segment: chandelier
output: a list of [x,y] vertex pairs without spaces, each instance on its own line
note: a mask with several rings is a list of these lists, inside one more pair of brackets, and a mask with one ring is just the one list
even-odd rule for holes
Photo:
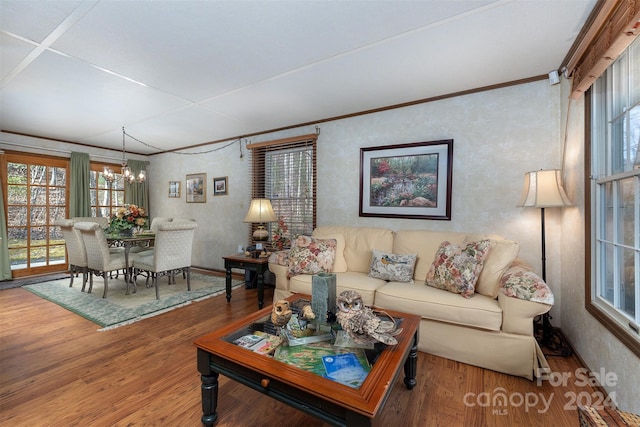
[[[123,137],[122,148],[122,153],[121,174],[124,178],[127,183],[131,184],[138,183],[142,183],[146,181],[146,170],[140,170],[139,174],[136,176],[127,165],[126,153],[125,148],[125,138],[126,134],[124,126],[122,128]],[[109,183],[113,183],[116,179],[116,174],[113,170],[108,167],[104,167],[103,176],[105,180]]]

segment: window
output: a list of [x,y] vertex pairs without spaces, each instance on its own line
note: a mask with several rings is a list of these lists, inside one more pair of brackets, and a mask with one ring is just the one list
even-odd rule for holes
[[104,179],[103,171],[105,166],[114,167],[111,165],[102,164],[92,162],[90,166],[90,180],[91,216],[97,216],[108,217],[115,213],[117,208],[124,205],[125,195],[124,176],[119,173],[115,173],[115,179],[111,184]]
[[5,191],[7,203],[7,233],[10,262],[13,278],[64,270],[66,268],[64,240],[58,227],[53,226],[54,220],[66,217],[68,160],[36,155],[6,154],[3,166],[6,179]]
[[[313,134],[293,138],[249,145],[247,148],[251,150],[251,172],[252,198],[266,198],[270,199],[276,215],[283,220],[288,229],[288,237],[293,238],[299,235],[310,235],[316,225],[316,143],[317,135]],[[253,231],[255,224],[250,231],[250,235]]]
[[640,38],[626,49],[593,85],[587,98],[590,102],[590,129],[591,223],[591,286],[587,288],[586,308],[637,354],[640,355],[640,115]]

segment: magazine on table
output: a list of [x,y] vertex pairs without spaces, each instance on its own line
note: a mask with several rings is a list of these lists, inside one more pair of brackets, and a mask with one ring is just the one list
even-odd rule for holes
[[254,333],[245,335],[233,341],[233,343],[242,347],[260,354],[268,354],[273,353],[278,346],[282,343],[282,338],[260,331],[255,331]]
[[325,368],[327,378],[353,388],[359,388],[367,377],[368,371],[363,367],[355,353],[344,353],[340,354],[335,354],[321,357]]

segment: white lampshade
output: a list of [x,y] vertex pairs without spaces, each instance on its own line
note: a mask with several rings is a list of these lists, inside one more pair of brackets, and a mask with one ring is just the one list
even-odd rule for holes
[[539,170],[525,173],[525,177],[523,191],[521,198],[517,206],[522,207],[535,207],[539,208],[572,206],[571,202],[562,186],[560,170]]
[[250,205],[249,210],[243,222],[252,223],[259,223],[274,222],[278,220],[269,199],[253,199]]

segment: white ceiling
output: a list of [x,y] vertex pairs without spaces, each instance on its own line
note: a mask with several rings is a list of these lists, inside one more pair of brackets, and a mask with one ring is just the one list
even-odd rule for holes
[[117,149],[122,148],[122,125],[128,133],[148,145],[127,138],[127,151],[146,154],[238,137],[289,126],[542,75],[560,67],[597,0],[509,0],[487,1],[437,0],[233,1],[116,1],[112,0],[54,1],[0,0],[0,130]]

